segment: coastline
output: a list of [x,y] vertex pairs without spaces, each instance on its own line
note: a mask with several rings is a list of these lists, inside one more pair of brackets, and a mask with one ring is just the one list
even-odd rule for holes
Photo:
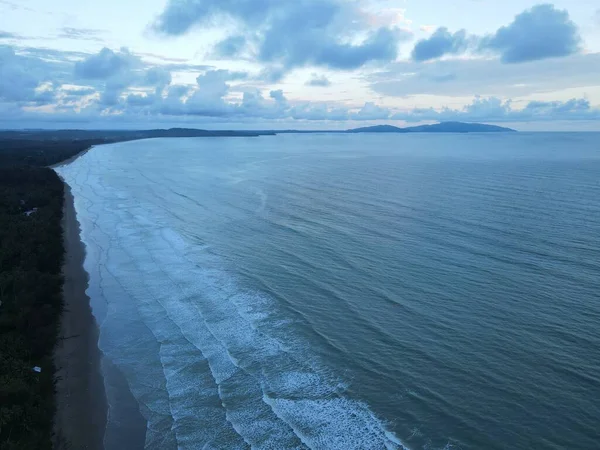
[[[62,166],[68,165],[77,159],[93,149],[96,145],[93,145],[81,151],[67,159],[55,164],[49,166],[47,167],[53,170]],[[63,181],[61,176],[61,179],[65,185],[65,193],[69,188],[69,195],[70,193],[70,189],[67,183]],[[74,201],[71,195],[71,203]],[[67,203],[65,199],[65,205]]]
[[56,402],[55,423],[56,447],[68,446],[65,448],[99,450],[104,449],[103,442],[107,418],[107,403],[101,369],[102,355],[98,347],[99,330],[92,312],[89,298],[86,293],[89,277],[83,266],[85,255],[85,247],[80,238],[80,226],[76,216],[73,197],[69,186],[64,182],[63,232],[66,254],[63,268],[64,282],[63,289],[64,309],[61,319],[59,340],[54,353],[56,372]]
[[[56,371],[54,430],[54,448],[58,450],[84,449],[91,450],[132,450],[144,448],[147,424],[123,374],[102,352],[99,347],[100,330],[92,309],[91,300],[87,293],[89,285],[89,275],[85,269],[86,247],[81,237],[81,227],[77,217],[73,195],[69,184],[59,175],[64,186],[62,227],[65,256],[63,266],[63,310],[60,320],[60,330],[53,357]],[[91,146],[66,160],[49,167],[53,170],[74,161],[96,147]]]

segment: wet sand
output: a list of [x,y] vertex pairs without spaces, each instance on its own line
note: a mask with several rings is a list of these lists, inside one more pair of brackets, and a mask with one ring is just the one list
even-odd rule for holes
[[72,449],[103,449],[103,438],[106,426],[107,406],[104,385],[100,370],[101,354],[98,348],[98,328],[91,311],[90,300],[86,293],[88,285],[88,275],[83,266],[85,255],[85,248],[80,239],[80,228],[76,217],[73,199],[69,186],[65,184],[63,228],[66,252],[63,273],[65,277],[63,291],[65,305],[62,318],[58,344],[55,350],[55,359],[57,384],[55,426],[56,435]]

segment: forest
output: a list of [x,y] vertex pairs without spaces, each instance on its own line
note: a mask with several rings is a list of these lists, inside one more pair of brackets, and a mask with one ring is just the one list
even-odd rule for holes
[[33,139],[0,139],[0,446],[3,450],[52,449],[55,384],[53,358],[53,350],[58,338],[60,319],[63,306],[62,293],[62,265],[64,257],[62,226],[64,184],[49,166],[69,158],[99,141],[41,141]]

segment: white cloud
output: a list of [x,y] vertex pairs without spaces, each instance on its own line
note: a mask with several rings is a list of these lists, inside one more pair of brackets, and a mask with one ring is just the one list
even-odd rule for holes
[[[553,60],[517,66],[502,65],[498,62],[482,60],[449,60],[423,64],[400,62],[391,64],[386,72],[374,73],[366,80],[376,92],[397,96],[419,93],[444,95],[450,92],[468,98],[479,92],[487,96],[477,98],[465,107],[441,108],[400,108],[386,97],[385,105],[369,100],[344,104],[342,100],[318,101],[289,100],[282,89],[273,90],[261,83],[260,74],[209,68],[199,64],[200,72],[194,85],[173,84],[172,63],[148,64],[141,57],[126,49],[117,50],[103,49],[93,54],[65,52],[31,48],[20,49],[0,45],[0,122],[9,123],[17,119],[50,121],[54,117],[58,123],[78,117],[83,121],[101,123],[119,116],[124,121],[168,123],[178,120],[185,122],[196,120],[253,123],[260,129],[264,121],[322,121],[329,124],[347,121],[369,122],[395,120],[417,122],[421,121],[454,120],[492,122],[565,120],[578,121],[599,119],[598,111],[589,100],[578,97],[568,101],[530,101],[525,108],[518,108],[519,103],[501,99],[533,92],[550,92],[564,86],[584,86],[598,81],[593,75],[600,71],[600,54],[577,55],[564,59],[565,66]],[[571,75],[566,84],[564,76],[565,70]],[[182,62],[185,70],[191,70],[191,65]],[[321,79],[323,75],[313,74],[313,79]],[[500,92],[508,92],[513,94],[505,97]]]

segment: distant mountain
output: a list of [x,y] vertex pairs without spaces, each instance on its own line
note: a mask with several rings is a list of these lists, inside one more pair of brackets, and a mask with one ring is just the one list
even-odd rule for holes
[[452,122],[441,122],[441,123],[430,125],[424,125],[412,127],[401,128],[389,125],[379,125],[370,127],[366,127],[347,130],[348,133],[458,133],[481,132],[515,132],[517,131],[509,128],[492,125],[474,123]]
[[364,127],[347,130],[348,133],[405,133],[410,132],[405,128],[401,128],[389,125],[378,125],[376,126]]

